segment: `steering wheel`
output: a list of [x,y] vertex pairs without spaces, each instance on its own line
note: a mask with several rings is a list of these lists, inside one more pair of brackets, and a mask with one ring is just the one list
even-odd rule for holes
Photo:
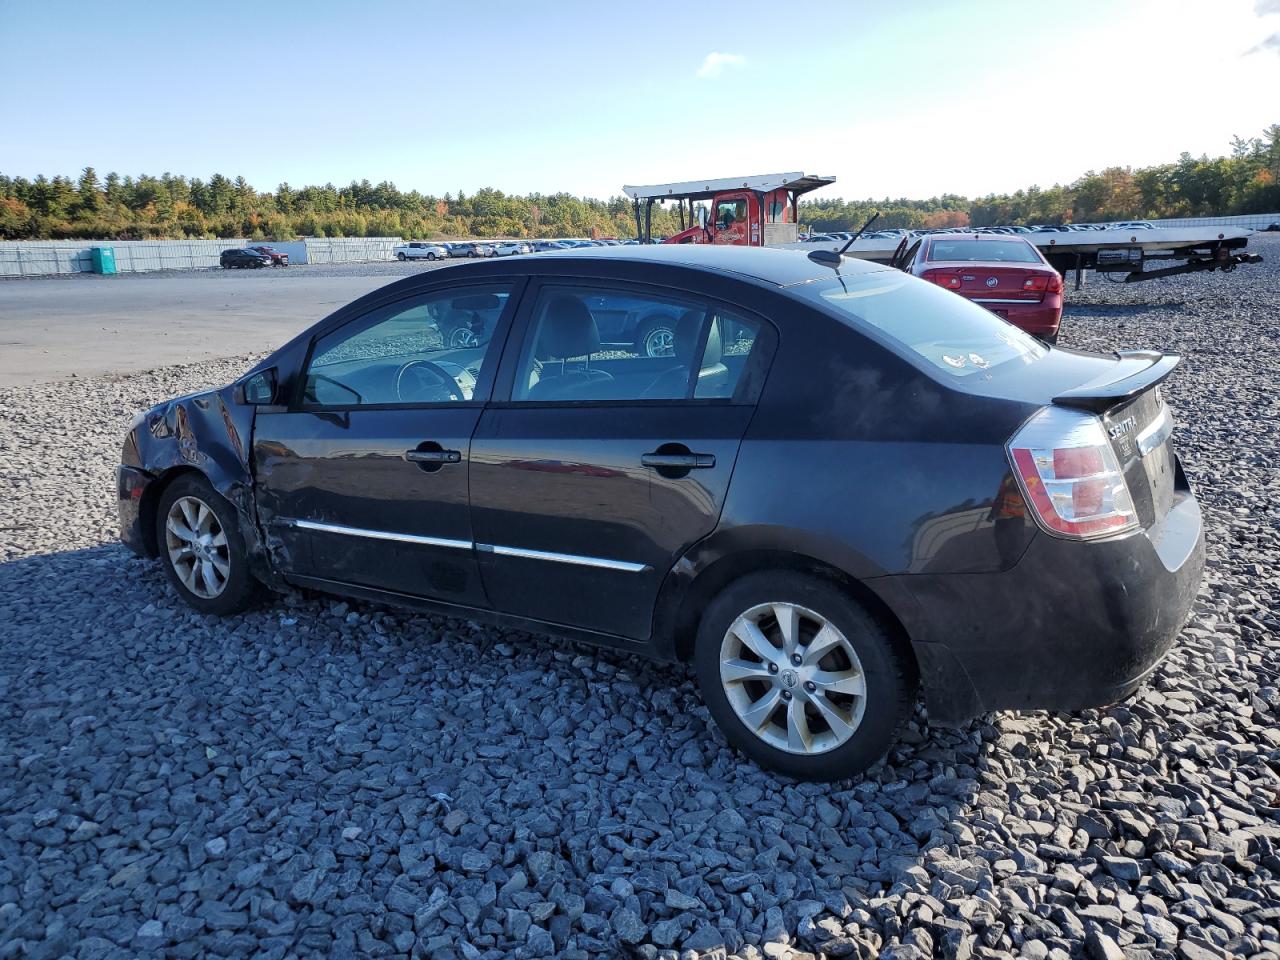
[[395,380],[396,397],[400,400],[406,402],[420,402],[420,398],[411,396],[406,398],[404,388],[404,378],[409,371],[420,368],[433,375],[438,385],[448,391],[450,399],[465,402],[467,398],[453,376],[436,363],[423,359],[415,359],[405,363],[398,369]]

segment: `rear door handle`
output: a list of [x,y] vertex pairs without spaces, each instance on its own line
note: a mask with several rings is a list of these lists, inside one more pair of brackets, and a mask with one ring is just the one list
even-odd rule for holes
[[713,454],[693,453],[679,454],[648,453],[641,456],[641,462],[644,466],[659,468],[688,469],[714,468],[717,460]]
[[453,450],[427,450],[411,449],[404,452],[404,459],[409,462],[431,464],[459,463],[461,459],[461,451]]

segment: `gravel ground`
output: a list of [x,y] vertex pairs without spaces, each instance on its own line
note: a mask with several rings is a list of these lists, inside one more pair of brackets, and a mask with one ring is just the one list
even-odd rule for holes
[[956,731],[929,729],[922,711],[888,759],[865,778],[834,788],[784,782],[735,757],[712,727],[688,670],[473,625],[300,596],[224,621],[201,618],[176,601],[158,569],[115,544],[111,470],[131,414],[162,397],[229,379],[249,362],[243,358],[130,376],[0,390],[0,480],[7,495],[0,523],[0,956],[337,956],[403,954],[438,957],[983,957],[1199,958],[1280,956],[1280,752],[1277,618],[1280,427],[1280,243],[1261,239],[1270,263],[1227,276],[1201,275],[1126,287],[1096,281],[1071,299],[1062,342],[1098,348],[1162,346],[1187,357],[1167,392],[1178,416],[1177,442],[1205,508],[1209,538],[1208,575],[1181,641],[1149,684],[1123,705],[1079,714],[996,714]]

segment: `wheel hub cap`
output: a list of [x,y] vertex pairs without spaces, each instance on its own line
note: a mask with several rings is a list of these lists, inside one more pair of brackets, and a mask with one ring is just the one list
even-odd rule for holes
[[175,500],[165,519],[165,546],[169,562],[184,587],[200,598],[213,600],[225,590],[230,572],[230,554],[228,541],[215,513],[209,505],[197,497],[187,496]]
[[813,755],[828,752],[847,742],[861,723],[866,703],[866,685],[862,666],[850,641],[831,621],[814,611],[796,604],[778,602],[758,605],[744,612],[730,626],[722,642],[720,664],[721,684],[733,710],[753,734],[772,746],[790,753]]

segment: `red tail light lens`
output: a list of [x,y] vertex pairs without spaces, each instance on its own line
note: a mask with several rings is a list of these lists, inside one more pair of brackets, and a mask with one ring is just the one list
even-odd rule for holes
[[1025,424],[1009,443],[1008,450],[1018,482],[1034,517],[1048,533],[1075,539],[1088,539],[1120,533],[1137,527],[1138,520],[1127,484],[1099,417],[1056,407],[1047,407]]
[[1049,278],[1044,275],[1034,275],[1026,278],[1023,285],[1024,291],[1045,291],[1048,287]]
[[1052,293],[1061,293],[1063,289],[1063,283],[1062,276],[1055,272],[1048,276],[1048,281],[1047,292]]
[[959,274],[943,270],[928,270],[921,275],[922,279],[927,280],[945,288],[955,290],[960,289],[962,282]]

